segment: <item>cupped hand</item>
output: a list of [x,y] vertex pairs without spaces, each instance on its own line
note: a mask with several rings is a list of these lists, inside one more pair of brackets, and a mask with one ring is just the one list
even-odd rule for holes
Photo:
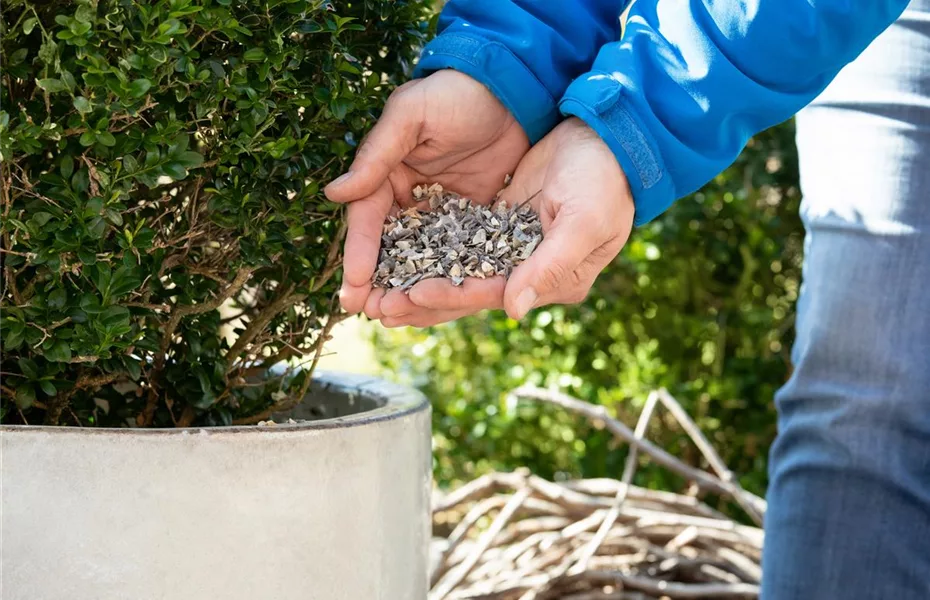
[[355,313],[365,308],[369,317],[381,318],[380,304],[385,291],[371,288],[371,279],[377,263],[383,224],[393,205],[407,206],[412,204],[411,190],[417,183],[437,183],[480,202],[489,202],[503,186],[505,175],[512,173],[529,148],[529,139],[506,107],[482,84],[462,73],[446,70],[400,86],[390,97],[379,121],[362,143],[348,172],[326,187],[325,194],[333,202],[348,202],[348,228],[344,251],[344,276],[340,299],[346,312]]
[[632,229],[634,206],[627,180],[612,152],[593,130],[579,119],[570,118],[559,125],[527,153],[515,172],[512,182],[501,197],[510,205],[522,202],[536,194],[531,203],[542,219],[544,238],[536,251],[505,280],[501,277],[486,280],[469,278],[458,288],[442,278],[422,281],[412,287],[407,298],[396,298],[393,294],[382,302],[382,324],[391,327],[407,325],[425,327],[452,320],[487,309],[504,308],[511,318],[522,319],[532,308],[550,304],[571,304],[583,301],[599,273],[615,258],[626,242]]

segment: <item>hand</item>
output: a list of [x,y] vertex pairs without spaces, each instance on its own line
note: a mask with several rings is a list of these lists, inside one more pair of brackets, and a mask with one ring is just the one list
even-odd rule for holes
[[443,279],[422,280],[411,288],[408,301],[415,308],[385,303],[382,324],[388,327],[409,325],[423,327],[455,319],[487,309],[504,308],[512,319],[522,319],[530,309],[547,304],[571,304],[583,301],[597,276],[617,255],[626,242],[632,229],[634,206],[627,180],[612,152],[596,133],[579,119],[570,118],[559,125],[527,154],[518,167],[511,184],[501,196],[509,204],[520,203],[539,191],[532,204],[542,220],[544,239],[530,258],[515,269],[507,281],[500,277],[485,280],[468,278],[460,288]]
[[405,207],[413,204],[411,190],[416,184],[437,182],[479,202],[489,202],[503,186],[505,175],[511,174],[529,148],[529,140],[512,115],[487,88],[468,76],[451,70],[445,70],[401,86],[390,97],[379,121],[363,142],[348,172],[325,188],[329,200],[348,203],[348,228],[344,251],[344,283],[339,297],[346,312],[355,313],[364,308],[370,318],[382,317],[380,306],[385,290],[372,289],[370,281],[377,263],[383,223],[395,202]]

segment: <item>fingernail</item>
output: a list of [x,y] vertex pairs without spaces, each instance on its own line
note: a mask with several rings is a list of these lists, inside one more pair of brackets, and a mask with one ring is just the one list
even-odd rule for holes
[[331,182],[327,187],[337,187],[343,184],[351,178],[354,174],[351,170],[342,175]]
[[534,306],[538,298],[537,292],[531,286],[521,292],[517,297],[515,305],[517,315],[516,316],[517,320],[522,319]]

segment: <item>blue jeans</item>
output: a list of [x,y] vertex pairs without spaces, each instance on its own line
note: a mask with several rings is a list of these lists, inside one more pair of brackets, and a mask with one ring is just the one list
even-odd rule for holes
[[806,226],[804,280],[799,300],[793,376],[776,397],[780,433],[771,451],[762,600],[930,600],[930,0],[914,0],[906,13],[848,68],[797,120],[803,202],[802,213]]

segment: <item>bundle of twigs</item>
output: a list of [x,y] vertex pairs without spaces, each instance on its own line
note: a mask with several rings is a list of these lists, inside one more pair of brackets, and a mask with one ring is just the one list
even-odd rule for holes
[[[634,431],[610,416],[605,409],[550,390],[523,386],[513,392],[514,396],[549,402],[583,415],[631,446],[622,479],[592,479],[554,483],[524,472],[489,474],[473,481],[434,502],[434,521],[456,523],[449,537],[434,540],[430,600],[540,600],[545,599],[588,600],[679,598],[758,598],[761,569],[762,528],[737,523],[693,496],[631,486],[639,452],[691,482],[693,491],[722,495],[736,501],[753,521],[761,526],[766,501],[743,490],[690,417],[665,389],[651,393]],[[642,438],[656,405],[660,403],[674,416],[695,443],[714,472],[692,468]]]

